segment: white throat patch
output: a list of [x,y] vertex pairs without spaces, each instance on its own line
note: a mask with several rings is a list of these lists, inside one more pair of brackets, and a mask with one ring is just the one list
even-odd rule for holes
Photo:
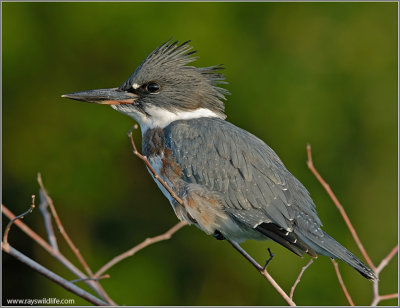
[[[130,116],[136,120],[139,124],[141,128],[142,136],[148,129],[152,129],[156,127],[163,128],[167,126],[171,123],[177,120],[186,120],[199,118],[206,117],[213,117],[222,118],[224,117],[208,109],[202,108],[197,109],[192,111],[178,111],[174,112],[168,111],[164,109],[156,107],[148,107],[145,111],[152,116],[149,117],[141,113],[121,111]],[[111,108],[119,110],[112,105]]]

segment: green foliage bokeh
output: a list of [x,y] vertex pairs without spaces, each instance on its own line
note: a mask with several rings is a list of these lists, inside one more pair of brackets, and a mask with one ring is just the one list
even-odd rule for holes
[[[360,257],[359,251],[333,204],[306,166],[306,142],[311,143],[317,167],[336,193],[349,215],[373,261],[377,263],[394,247],[397,238],[397,3],[77,3],[2,3],[3,203],[17,214],[28,208],[31,194],[39,192],[35,174],[40,171],[66,228],[92,268],[96,270],[113,257],[149,236],[158,235],[177,222],[172,209],[147,172],[142,162],[132,155],[127,133],[134,120],[105,107],[60,99],[61,94],[84,90],[119,86],[152,49],[172,37],[181,41],[190,39],[200,58],[194,65],[205,66],[223,63],[226,67],[227,89],[232,93],[226,104],[228,120],[262,138],[276,151],[288,168],[310,191],[326,231]],[[262,277],[226,243],[214,240],[193,227],[185,227],[170,240],[150,247],[111,269],[103,285],[117,303],[129,305],[285,305],[284,301]],[[74,298],[81,306],[86,303],[9,257],[3,254],[3,298]],[[321,257],[305,272],[293,299],[301,305],[347,305],[328,257]],[[249,241],[243,245],[260,263],[267,258],[267,246],[277,255],[268,269],[287,292],[308,258],[301,259],[274,243]],[[10,236],[11,243],[17,248],[68,279],[75,279],[72,275],[14,227]],[[369,305],[372,294],[372,285],[349,267],[340,262],[343,277],[357,305]],[[397,262],[393,260],[381,276],[381,293],[391,293],[397,291]],[[24,221],[44,236],[44,227],[38,209]],[[59,236],[61,248],[72,260],[76,261]],[[395,305],[397,300],[381,303]],[[134,135],[139,144],[140,132]]]

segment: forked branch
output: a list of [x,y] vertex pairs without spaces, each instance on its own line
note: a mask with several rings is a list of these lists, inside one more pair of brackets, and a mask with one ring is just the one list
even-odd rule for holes
[[129,250],[115,257],[98,270],[93,277],[99,277],[105,272],[118,263],[127,258],[132,256],[141,250],[155,243],[166,240],[170,239],[172,235],[182,228],[183,226],[187,225],[187,222],[180,222],[163,234],[150,238],[148,238],[141,243],[135,246]]
[[8,244],[9,243],[2,242],[1,246],[3,251],[9,254],[18,260],[27,265],[41,274],[47,278],[53,281],[61,286],[67,290],[95,305],[104,306],[108,305],[107,303],[101,300],[89,293],[75,285],[71,282],[66,280],[60,276],[49,270],[33,260],[23,254]]
[[329,184],[325,181],[319,173],[314,166],[312,158],[311,150],[311,146],[307,143],[307,155],[308,157],[307,164],[309,168],[324,188],[336,206],[345,222],[355,241],[366,261],[372,270],[375,270],[375,267],[373,263],[365,249],[362,243],[346,212],[334,193],[331,189]]
[[[395,293],[386,295],[379,295],[379,275],[381,271],[385,268],[391,259],[397,254],[398,250],[398,244],[396,244],[389,254],[382,260],[380,264],[376,268],[372,261],[365,249],[358,235],[342,205],[341,205],[336,196],[331,189],[329,184],[325,181],[319,173],[314,166],[312,158],[311,150],[311,146],[307,143],[307,158],[308,156],[307,164],[309,168],[320,183],[325,189],[339,211],[348,228],[354,239],[360,251],[364,257],[366,261],[373,271],[377,279],[373,283],[373,298],[371,306],[375,306],[382,300],[397,298],[399,294]],[[337,263],[333,260],[332,260],[338,280],[345,295],[350,305],[354,305],[341,276]]]
[[[82,289],[76,286],[71,282],[68,281],[51,271],[36,262],[23,254],[11,246],[8,242],[8,234],[11,227],[14,223],[21,227],[21,220],[25,215],[30,214],[35,207],[35,197],[33,194],[32,199],[32,203],[29,209],[21,215],[15,216],[10,212],[2,205],[3,214],[5,212],[11,216],[15,217],[10,217],[10,221],[6,228],[1,245],[2,250],[28,266],[35,270],[49,279],[55,282],[67,290],[96,305],[107,305],[107,303],[101,300]],[[27,233],[29,233],[33,236],[30,238],[37,240],[42,245],[45,241],[27,227],[26,228],[20,228]],[[48,248],[52,249],[46,242],[45,246],[49,246]]]
[[[107,275],[101,275],[100,271],[91,277],[84,274],[65,257],[62,255],[58,248],[56,237],[53,230],[51,220],[52,216],[47,210],[49,206],[54,208],[51,213],[56,213],[54,204],[46,191],[39,174],[38,179],[41,189],[42,200],[40,208],[45,221],[45,227],[48,235],[49,243],[20,220],[26,215],[32,212],[35,207],[35,196],[32,196],[32,204],[28,210],[20,215],[16,216],[6,207],[2,203],[2,213],[11,220],[7,226],[6,226],[2,243],[2,250],[63,287],[69,291],[96,305],[107,305],[107,303],[80,288],[75,286],[74,283],[82,281],[89,285],[97,294],[107,300],[108,304],[115,306],[115,302],[109,297],[97,280],[110,277]],[[33,240],[46,250],[62,264],[79,278],[69,281],[59,276],[53,272],[47,269],[9,245],[8,240],[8,235],[13,223],[17,226]],[[103,267],[101,271],[103,272],[120,261],[146,247],[157,242],[168,239],[187,223],[180,222],[165,233],[155,237],[147,239],[124,254],[115,258]],[[62,233],[66,234],[65,230],[62,226],[59,218],[55,220],[58,228]],[[72,245],[76,248],[75,252],[79,251],[72,242],[68,235],[66,235]]]
[[[52,199],[48,194],[44,186],[41,175],[42,174],[38,173],[37,178],[38,183],[40,187],[40,195],[45,198],[42,200],[41,209],[45,222],[46,229],[50,243],[55,251],[58,251],[58,247],[55,235],[52,228],[51,223],[51,215],[54,219],[58,229],[73,252],[76,256],[79,261],[82,265],[89,277],[78,277],[83,279],[93,287],[97,293],[111,305],[117,305],[110,297],[104,289],[98,280],[89,278],[94,278],[93,273],[82,255],[79,250],[75,245],[70,237],[66,231],[57,212]],[[47,212],[47,208],[50,208],[51,214]]]
[[[52,200],[44,187],[40,174],[38,174],[38,181],[41,188],[41,204],[40,208],[43,215],[49,242],[46,241],[20,220],[35,208],[33,195],[32,204],[28,211],[18,216],[14,215],[2,204],[2,213],[11,220],[5,229],[2,244],[2,250],[18,259],[37,271],[70,291],[96,305],[107,305],[107,303],[76,286],[75,282],[82,281],[86,283],[111,305],[115,305],[101,286],[97,280],[109,277],[109,275],[102,275],[114,265],[150,245],[168,239],[175,233],[188,223],[180,222],[163,234],[145,240],[124,253],[114,258],[93,274],[83,257],[66,232],[56,211]],[[40,265],[9,245],[8,236],[13,223],[17,226],[36,242],[40,245],[79,278],[68,281]],[[375,267],[362,244],[344,209],[329,186],[314,167],[311,154],[311,148],[308,144],[307,149],[308,160],[307,165],[323,186],[335,204],[347,225],[366,261],[374,271],[377,277],[398,252],[398,244],[393,248],[377,267]],[[312,259],[302,269],[291,289],[290,296],[285,292],[266,270],[235,242],[228,240],[231,245],[242,254],[257,271],[267,279],[280,295],[289,305],[294,306],[293,295],[295,289],[308,266],[312,263]],[[84,274],[62,255],[58,248],[57,241],[52,227],[51,216],[55,219],[56,225],[67,242],[88,274]],[[152,173],[155,179],[160,182],[171,195],[182,206],[183,202],[159,176],[149,163],[146,157],[138,152],[131,133],[130,138],[133,149],[133,153],[141,159]],[[398,298],[398,293],[379,295],[379,281],[374,281],[373,292],[374,297],[371,305],[376,305],[383,300]],[[332,260],[340,284],[350,305],[354,305],[350,295],[345,286],[336,262]]]
[[313,263],[313,259],[310,259],[308,263],[304,266],[300,272],[298,277],[293,285],[291,289],[290,296],[291,299],[293,299],[295,289],[300,281],[301,278],[307,268]]

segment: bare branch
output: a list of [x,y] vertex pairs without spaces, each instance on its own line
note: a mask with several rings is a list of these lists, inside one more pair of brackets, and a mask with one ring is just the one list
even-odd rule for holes
[[394,294],[381,295],[379,296],[380,300],[386,300],[398,298],[398,293],[392,293]]
[[327,192],[330,197],[339,211],[345,222],[352,235],[364,258],[373,271],[375,270],[375,266],[367,253],[352,224],[343,207],[338,200],[336,196],[331,189],[329,185],[322,177],[316,169],[313,164],[310,144],[307,144],[307,155],[308,157],[307,164],[309,168]]
[[301,271],[300,271],[299,275],[296,280],[291,289],[290,296],[291,299],[293,299],[293,297],[295,289],[300,281],[301,278],[307,268],[313,263],[313,259],[310,259],[308,263],[304,266],[303,266]]
[[41,212],[44,219],[45,228],[47,233],[49,242],[52,247],[56,250],[59,251],[56,237],[54,231],[51,218],[51,215],[48,210],[48,203],[43,191],[44,190],[40,190],[39,194],[40,196],[40,200],[41,202],[39,206]]
[[156,236],[157,237],[148,238],[141,243],[135,246],[129,250],[115,257],[98,270],[93,277],[98,277],[111,268],[111,267],[125,259],[135,254],[139,251],[143,249],[148,246],[161,241],[170,239],[172,235],[188,223],[184,221],[180,222],[163,234]]
[[[389,298],[387,298],[387,296],[379,294],[379,280],[377,279],[377,280],[373,282],[373,299],[371,305],[372,306],[376,306],[380,301],[393,298],[394,294],[389,294]],[[378,279],[382,270],[387,266],[391,259],[395,256],[398,251],[398,246],[397,244],[381,262],[378,266],[375,271],[376,275]]]
[[93,274],[91,270],[82,256],[78,248],[76,247],[67,233],[59,217],[52,200],[48,194],[43,184],[42,178],[40,173],[38,173],[37,178],[39,185],[54,218],[57,226],[60,232],[82,265],[87,273],[90,275],[88,276],[93,276]]
[[390,261],[398,252],[398,243],[390,252],[381,262],[376,268],[375,272],[378,276],[382,270],[387,266]]
[[73,280],[69,281],[72,283],[75,283],[83,281],[96,280],[96,281],[107,278],[110,278],[110,275],[106,274],[107,275],[103,275],[97,278],[80,278]]
[[331,259],[332,263],[333,263],[338,280],[341,287],[345,295],[347,300],[351,306],[354,306],[354,304],[350,295],[348,292],[346,287],[344,283],[341,275],[339,269],[337,262],[333,259]]
[[259,273],[265,277],[271,284],[286,302],[291,306],[296,306],[296,305],[293,301],[279,285],[272,277],[267,271],[265,267],[265,269],[246,252],[239,244],[235,242],[228,239],[226,240],[244,257],[249,261],[249,263],[253,265]]
[[380,301],[393,299],[398,298],[398,293],[392,293],[394,294],[381,295],[375,296],[370,306],[377,306],[377,305]]
[[[81,254],[78,248],[74,244],[63,226],[56,210],[54,204],[52,200],[48,194],[43,184],[42,178],[40,173],[38,173],[37,178],[39,185],[53,216],[57,226],[60,232],[63,236],[67,243],[78,259],[88,274],[89,278],[93,278],[93,273],[92,271]],[[96,286],[96,291],[100,292],[102,297],[111,305],[116,305],[116,303],[109,297],[107,293],[98,281],[95,280],[91,282]]]
[[2,203],[2,205],[1,209],[3,214],[11,220],[13,220],[15,225],[18,227],[31,238],[46,250],[52,255],[54,256],[56,253],[48,243],[41,237],[20,220],[17,220],[15,215],[4,205]]
[[9,254],[23,263],[27,265],[31,268],[35,270],[47,278],[53,281],[72,293],[77,295],[91,303],[95,305],[104,306],[108,305],[107,303],[101,300],[70,282],[66,280],[60,276],[49,270],[33,260],[23,254],[8,244],[9,243],[2,242],[1,246],[3,251]]
[[[383,270],[398,251],[398,245],[396,245],[386,257],[382,261],[376,268],[369,256],[361,242],[351,222],[344,209],[331,189],[328,183],[324,180],[316,169],[313,164],[311,151],[311,147],[308,143],[307,148],[307,155],[308,157],[307,164],[309,168],[321,184],[325,189],[338,209],[347,226],[366,261],[373,271],[377,279],[373,281],[373,299],[371,305],[374,306],[378,304],[381,300],[386,299],[386,296],[379,295],[379,273]],[[333,259],[332,261],[335,267],[335,270],[342,288],[350,304],[352,304],[352,301],[349,295],[341,277],[337,263]],[[393,298],[397,293],[389,294],[389,298]]]
[[[15,220],[15,225],[19,227],[22,231],[41,246],[76,276],[84,280],[89,278],[82,272],[64,256],[62,255],[60,251],[55,250],[41,237],[20,220]],[[103,297],[101,290],[99,290],[97,285],[94,281],[85,281],[99,296]],[[14,219],[16,217],[6,206],[2,205],[2,213],[10,219]]]
[[261,272],[261,273],[271,284],[282,297],[290,306],[296,306],[296,305],[292,299],[287,295],[279,285],[272,277],[267,271],[266,269]]
[[227,241],[245,258],[261,273],[263,271],[263,267],[246,252],[237,242],[233,241],[232,241],[228,239]]
[[18,220],[24,218],[24,216],[31,213],[35,207],[35,195],[32,195],[32,203],[29,209],[25,212],[17,216],[10,220],[10,221],[6,227],[4,233],[3,239],[4,243],[8,243],[8,235],[12,225]]

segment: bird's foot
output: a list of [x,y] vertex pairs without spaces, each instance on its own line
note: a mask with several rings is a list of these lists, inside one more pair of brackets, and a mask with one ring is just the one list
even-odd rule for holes
[[215,230],[215,232],[213,234],[214,238],[216,238],[218,240],[225,240],[225,238],[219,230]]
[[269,247],[268,249],[269,255],[270,255],[268,259],[267,259],[263,268],[263,270],[264,272],[267,267],[270,261],[273,259],[274,255],[271,251]]

